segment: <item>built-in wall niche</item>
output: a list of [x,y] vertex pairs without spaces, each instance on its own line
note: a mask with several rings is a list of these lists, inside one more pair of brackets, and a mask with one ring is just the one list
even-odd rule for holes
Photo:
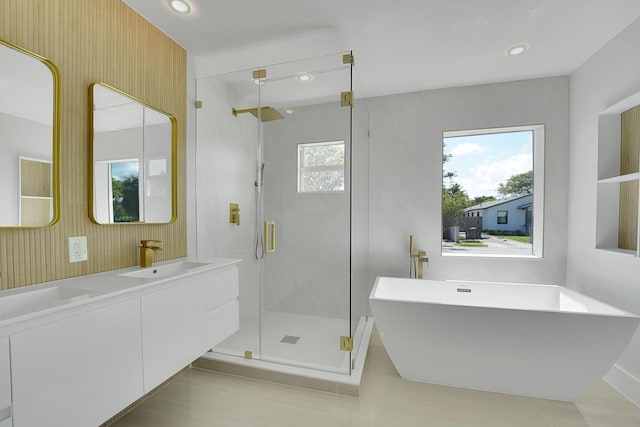
[[19,185],[20,201],[19,205],[20,213],[20,226],[38,226],[48,223],[53,216],[52,169],[52,162],[50,161],[25,157],[19,157]]
[[639,92],[611,106],[598,116],[598,163],[596,248],[640,256],[639,212],[640,172],[640,92]]

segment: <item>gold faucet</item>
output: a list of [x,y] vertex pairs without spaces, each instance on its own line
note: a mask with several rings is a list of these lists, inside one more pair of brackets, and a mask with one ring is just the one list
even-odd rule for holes
[[145,268],[147,267],[151,267],[153,263],[153,254],[162,252],[162,248],[158,246],[151,246],[148,244],[157,243],[163,243],[159,240],[141,240],[139,245],[140,251],[140,266]]
[[417,262],[417,278],[422,280],[423,276],[423,263],[428,261],[428,257],[426,257],[426,251],[420,250],[416,252],[413,251],[413,237],[414,236],[410,235],[409,244],[409,249],[411,260],[411,264],[409,276],[411,277],[412,269],[415,270],[415,266],[414,262]]

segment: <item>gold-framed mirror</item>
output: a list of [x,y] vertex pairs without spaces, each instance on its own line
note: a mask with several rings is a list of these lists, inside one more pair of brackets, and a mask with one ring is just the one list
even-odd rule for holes
[[0,146],[3,150],[0,159],[0,227],[42,227],[54,225],[60,217],[59,198],[59,134],[60,130],[59,107],[60,82],[58,68],[50,61],[34,53],[0,39],[0,124]]
[[176,221],[177,211],[177,123],[175,118],[115,88],[103,83],[94,83],[89,86],[90,113],[89,118],[90,143],[89,152],[90,178],[89,212],[91,220],[98,224],[111,224],[170,223]]

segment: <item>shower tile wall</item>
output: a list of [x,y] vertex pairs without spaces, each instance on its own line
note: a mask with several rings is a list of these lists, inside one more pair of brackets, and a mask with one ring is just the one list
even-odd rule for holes
[[264,202],[265,220],[275,220],[278,228],[278,247],[276,252],[265,257],[264,308],[268,310],[340,318],[349,313],[349,192],[299,194],[297,190],[298,143],[344,140],[349,136],[349,121],[348,110],[332,104],[297,108],[295,114],[286,116],[284,120],[264,124],[265,195]]
[[[265,204],[266,220],[275,220],[277,225],[277,252],[266,256],[276,268],[269,268],[262,292],[265,310],[344,318],[349,312],[349,193],[331,194],[297,194],[297,143],[342,140],[349,136],[348,109],[325,105],[297,108],[294,115],[264,124],[265,166]],[[248,108],[253,101],[235,98],[220,78],[198,79],[197,99],[203,101],[203,107],[197,111],[197,242],[199,256],[224,256],[240,258],[241,319],[256,315],[259,309],[258,278],[258,264],[254,258],[255,175],[258,138],[258,121],[249,114],[231,116],[231,107]],[[368,160],[367,115],[364,100],[354,107],[354,153],[353,248],[352,271],[354,328],[360,316],[368,312],[367,296],[370,289],[368,263]],[[228,206],[229,202],[240,203],[241,226],[228,224]],[[315,236],[322,236],[329,244],[318,247]]]

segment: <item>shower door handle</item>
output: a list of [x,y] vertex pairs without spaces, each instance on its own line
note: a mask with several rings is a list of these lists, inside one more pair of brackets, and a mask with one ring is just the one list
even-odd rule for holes
[[264,236],[265,253],[271,253],[275,252],[276,248],[276,229],[275,222],[271,221],[264,221]]

